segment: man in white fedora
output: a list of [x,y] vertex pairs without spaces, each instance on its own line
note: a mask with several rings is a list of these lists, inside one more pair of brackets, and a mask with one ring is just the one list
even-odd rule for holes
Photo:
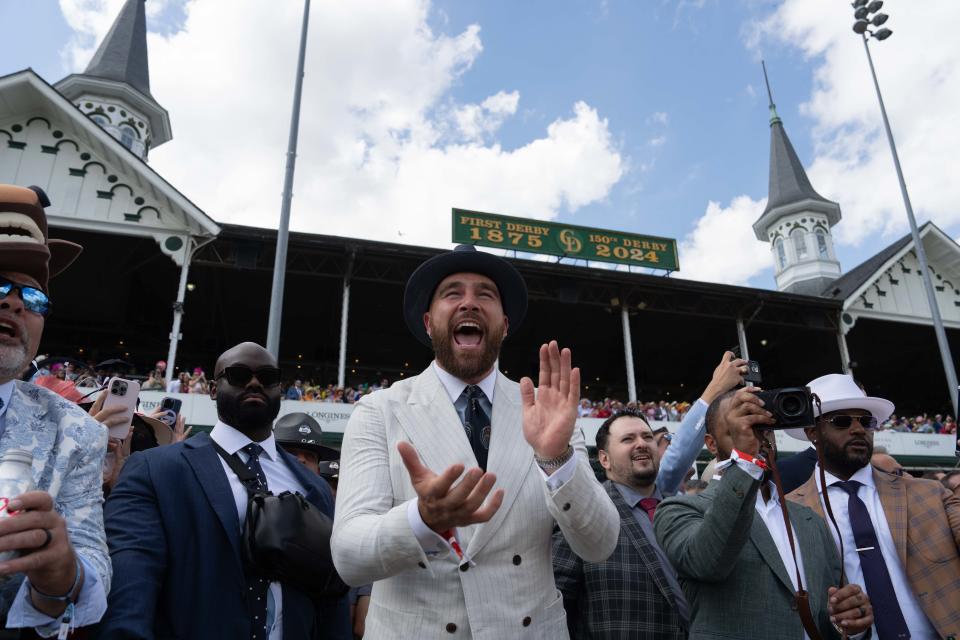
[[[915,638],[957,638],[960,632],[960,500],[935,481],[885,473],[871,466],[874,432],[894,412],[894,404],[883,398],[868,397],[849,375],[829,374],[811,381],[808,386],[815,397],[815,426],[787,431],[790,436],[814,443],[820,460],[809,481],[788,495],[788,499],[806,505],[824,517],[824,497],[831,508],[837,525],[829,527],[841,548],[847,582],[863,585],[873,605],[876,637],[880,640]],[[829,490],[823,495],[824,483]]]

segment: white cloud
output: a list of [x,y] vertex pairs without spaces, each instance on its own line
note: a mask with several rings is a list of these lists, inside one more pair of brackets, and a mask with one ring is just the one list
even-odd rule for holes
[[649,146],[656,147],[662,146],[666,142],[667,138],[664,134],[650,139],[648,142]]
[[[500,126],[517,112],[520,91],[499,91],[477,104],[457,104],[449,95],[483,51],[479,25],[471,25],[458,34],[433,33],[428,22],[429,0],[400,0],[392,3],[357,1],[312,3],[291,226],[300,230],[440,246],[449,245],[450,208],[463,207],[545,219],[605,198],[627,169],[606,121],[584,101],[573,105],[572,113],[557,116],[540,136],[505,151],[495,138]],[[297,3],[250,0],[240,12],[231,0],[191,0],[185,4],[181,30],[163,35],[149,33],[152,93],[170,112],[175,139],[151,152],[151,165],[217,220],[270,227],[277,224],[302,5]],[[63,52],[71,70],[83,68],[123,0],[60,0],[64,14],[78,35]]]
[[[906,217],[862,42],[850,29],[853,19],[849,4],[830,0],[787,0],[762,25],[763,35],[799,48],[804,55],[814,60],[814,91],[809,101],[803,107],[804,114],[812,118],[815,157],[807,172],[819,193],[840,203],[844,219],[833,231],[838,244],[856,245],[875,232],[889,239],[907,232]],[[960,39],[956,38],[954,26],[960,22],[960,5],[950,0],[931,0],[921,3],[908,2],[886,3],[894,36],[882,42],[871,41],[870,45],[915,212],[920,219],[932,219],[942,227],[960,224],[960,182],[955,178],[960,172],[960,129],[952,125],[960,108]]]
[[745,194],[734,198],[726,208],[715,202],[709,202],[705,215],[698,220],[693,231],[684,238],[679,246],[680,278],[739,285],[745,285],[754,277],[773,266],[769,244],[757,240],[752,230],[752,224],[762,215],[767,199],[755,200]]
[[669,116],[667,112],[659,112],[655,112],[648,117],[647,122],[650,124],[655,124],[664,126],[668,124]]

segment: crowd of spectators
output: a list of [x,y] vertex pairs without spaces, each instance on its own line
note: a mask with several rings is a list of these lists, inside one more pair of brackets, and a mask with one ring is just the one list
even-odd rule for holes
[[938,414],[931,416],[927,414],[923,414],[912,417],[893,415],[881,425],[883,429],[901,432],[909,432],[929,434],[940,434],[955,435],[957,431],[957,424],[954,418],[950,415],[945,416]]
[[691,404],[684,401],[647,401],[625,402],[607,397],[598,401],[592,401],[585,398],[581,400],[579,411],[580,417],[605,419],[626,409],[634,411],[640,411],[651,421],[682,421]]

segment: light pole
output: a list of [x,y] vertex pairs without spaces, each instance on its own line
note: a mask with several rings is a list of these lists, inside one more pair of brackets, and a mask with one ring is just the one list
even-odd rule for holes
[[279,362],[279,346],[285,279],[285,274],[289,229],[289,223],[298,136],[301,98],[308,27],[310,0],[305,0],[301,29],[301,35],[288,144],[280,221],[278,229],[271,297],[268,320],[267,349]]
[[[881,26],[888,21],[888,15],[879,12],[883,5],[882,0],[855,0],[853,4],[855,21],[853,25],[853,31],[862,37],[863,42],[877,95],[883,122],[894,163],[911,231],[912,238],[920,269],[949,389],[949,397],[954,412],[954,416],[958,416],[958,381],[951,353],[927,264],[926,254],[919,233],[884,104],[868,43],[869,37],[881,41],[887,39],[892,33],[891,29]],[[871,26],[877,29],[871,30]]]

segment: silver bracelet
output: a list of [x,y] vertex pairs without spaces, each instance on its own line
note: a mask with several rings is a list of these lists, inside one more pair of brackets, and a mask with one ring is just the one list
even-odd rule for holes
[[534,459],[539,467],[544,470],[554,470],[561,467],[573,457],[574,449],[568,444],[566,451],[559,456],[551,459],[540,458],[535,454]]

